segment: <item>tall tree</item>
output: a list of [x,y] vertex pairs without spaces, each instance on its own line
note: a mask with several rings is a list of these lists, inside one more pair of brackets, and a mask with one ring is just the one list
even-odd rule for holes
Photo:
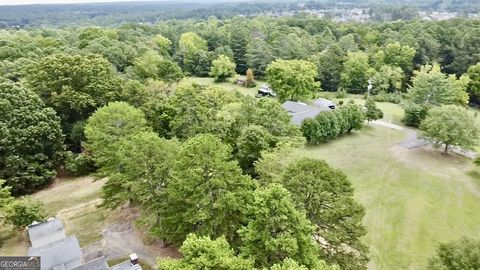
[[[68,140],[71,129],[74,123],[78,121],[84,121],[99,107],[106,105],[109,101],[119,100],[122,90],[121,79],[117,76],[113,67],[109,62],[102,57],[97,55],[78,55],[56,54],[44,58],[29,67],[29,71],[26,76],[26,82],[27,86],[36,92],[43,100],[47,106],[54,108],[61,119],[64,132]],[[67,143],[71,143],[74,150],[78,150],[80,142],[67,141]]]
[[6,185],[11,186],[13,195],[31,192],[38,188],[47,184],[56,174],[56,167],[62,147],[63,137],[60,124],[60,120],[56,115],[54,110],[45,106],[41,99],[33,92],[18,84],[10,83],[0,83],[0,179],[6,179]]
[[319,264],[318,253],[318,249],[315,245],[312,238],[314,228],[305,216],[304,212],[299,212],[295,207],[289,192],[285,188],[278,184],[272,184],[265,187],[260,188],[255,191],[254,202],[250,210],[250,218],[248,225],[239,230],[240,235],[242,240],[241,253],[248,258],[252,259],[257,267],[269,267],[282,262],[288,258],[293,259],[299,263],[313,269]]
[[87,121],[85,128],[86,144],[86,148],[93,156],[96,163],[100,168],[112,166],[116,163],[115,155],[122,140],[133,136],[141,132],[150,130],[146,122],[143,112],[131,106],[124,102],[114,102],[97,110]]
[[305,211],[307,217],[316,227],[314,237],[321,249],[322,258],[333,264],[337,264],[343,269],[367,269],[368,258],[367,253],[368,249],[360,240],[366,233],[366,229],[362,224],[362,219],[365,214],[365,209],[353,197],[353,187],[345,174],[339,170],[331,168],[325,161],[304,158],[290,164],[286,169],[281,177],[280,183],[293,194],[297,194],[292,198],[297,208]]
[[470,83],[468,85],[467,89],[470,99],[470,103],[480,104],[480,62],[475,65],[468,68],[467,74],[470,79]]
[[458,79],[453,75],[449,75],[442,73],[438,64],[433,65],[427,65],[423,67],[418,71],[414,72],[414,76],[412,80],[412,84],[408,90],[408,100],[404,103],[405,115],[403,121],[408,125],[415,126],[419,126],[426,116],[427,112],[431,107],[450,104],[456,104],[462,106],[466,106],[468,103],[468,93],[465,91],[470,80],[467,76],[463,76]]
[[437,146],[444,144],[444,154],[448,153],[449,146],[458,146],[467,149],[471,149],[477,145],[480,138],[480,128],[477,124],[473,116],[464,108],[453,105],[445,105],[438,107],[432,108],[423,122],[420,127],[425,137],[432,139]]
[[220,55],[217,59],[213,60],[211,70],[209,74],[209,75],[214,77],[216,82],[223,82],[227,80],[229,78],[235,75],[235,63],[232,62],[228,57],[224,55]]
[[274,61],[274,57],[270,46],[264,39],[256,38],[249,42],[247,46],[246,57],[248,66],[252,68],[256,75],[258,77],[262,78],[266,76],[266,71],[269,64]]
[[200,236],[210,236],[214,238],[224,235],[230,243],[238,242],[237,231],[246,219],[246,210],[251,201],[252,194],[255,184],[248,176],[243,175],[237,162],[231,160],[231,148],[212,135],[203,134],[192,138],[183,143],[178,154],[169,182],[163,190],[162,195],[163,204],[158,208],[160,219],[160,223],[158,229],[159,235],[170,243],[181,244],[189,233],[195,233]]
[[175,82],[180,80],[183,76],[181,68],[174,62],[168,59],[154,51],[150,50],[140,57],[133,61],[135,74],[142,80],[151,79],[157,80],[161,80],[167,82]]
[[193,234],[190,234],[181,246],[180,251],[182,255],[182,259],[159,259],[158,266],[160,270],[180,270],[203,269],[240,270],[253,270],[253,265],[251,261],[239,257],[235,255],[234,251],[224,237],[220,237],[214,240],[213,240],[206,236],[200,237]]
[[148,209],[156,202],[163,187],[167,185],[167,181],[170,173],[174,165],[175,157],[179,147],[178,141],[174,140],[168,140],[161,138],[154,132],[140,132],[132,137],[120,141],[117,149],[113,155],[114,162],[107,165],[102,169],[103,174],[108,175],[108,179],[102,190],[103,205],[113,209],[128,201],[141,206],[142,209]]
[[308,97],[311,93],[320,89],[320,83],[314,81],[318,72],[316,67],[313,63],[303,60],[276,60],[269,65],[267,69],[267,80],[268,82],[276,93],[281,101],[300,99]]
[[247,45],[250,39],[248,30],[245,24],[241,22],[234,22],[230,35],[230,48],[232,49],[234,56],[234,60],[236,64],[236,72],[240,74],[245,74],[246,70],[248,69],[246,53],[247,51]]
[[363,52],[348,52],[345,61],[343,65],[343,70],[341,74],[341,81],[340,85],[342,89],[352,93],[364,93],[367,89],[368,81],[373,74],[373,70],[369,64],[369,58],[367,54]]

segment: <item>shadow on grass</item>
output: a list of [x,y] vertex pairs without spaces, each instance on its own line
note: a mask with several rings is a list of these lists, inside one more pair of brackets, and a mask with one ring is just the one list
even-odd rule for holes
[[471,171],[467,172],[467,175],[469,175],[475,184],[480,188],[480,171],[476,170],[469,170]]

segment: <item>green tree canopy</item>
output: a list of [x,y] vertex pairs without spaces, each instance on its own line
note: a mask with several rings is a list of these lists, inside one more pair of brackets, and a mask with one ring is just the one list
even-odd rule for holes
[[171,178],[161,194],[163,203],[159,209],[160,223],[158,229],[159,235],[170,243],[181,244],[189,233],[194,232],[200,236],[210,236],[214,238],[224,235],[231,244],[237,240],[237,231],[246,218],[246,208],[250,203],[255,183],[247,176],[243,175],[238,163],[231,160],[231,148],[212,135],[202,134],[194,137],[183,143],[178,154],[174,168],[171,174]]
[[468,104],[468,93],[465,91],[469,81],[468,77],[464,76],[458,79],[453,75],[449,75],[442,73],[438,64],[433,65],[428,65],[424,66],[418,71],[414,72],[414,76],[412,80],[412,86],[408,89],[409,100],[414,103],[426,106],[434,106],[452,104],[464,106]]
[[161,80],[167,82],[175,82],[180,80],[183,76],[181,68],[174,62],[168,59],[154,51],[150,50],[140,57],[134,60],[134,69],[135,73],[140,79],[144,80],[149,78],[156,80]]
[[279,182],[292,193],[296,195],[292,198],[297,208],[305,211],[308,219],[316,226],[315,239],[321,248],[321,257],[330,263],[337,264],[343,269],[367,269],[368,258],[367,253],[368,249],[360,240],[366,233],[366,229],[362,224],[362,219],[365,214],[365,209],[353,197],[353,187],[345,174],[339,170],[330,167],[325,161],[304,158],[290,164],[285,170]]
[[23,198],[16,199],[12,201],[4,207],[3,211],[5,212],[5,221],[13,225],[18,228],[23,228],[29,225],[35,221],[40,222],[44,221],[46,217],[46,212],[45,208],[41,202],[34,200],[29,197],[21,197]]
[[476,269],[480,269],[480,241],[475,239],[463,238],[462,239],[448,243],[440,245],[437,250],[437,254],[429,260],[428,270],[455,270]]
[[248,225],[239,230],[240,235],[242,240],[241,253],[248,258],[252,259],[257,267],[269,267],[282,262],[289,257],[301,264],[313,269],[319,264],[318,249],[312,239],[314,228],[305,216],[304,212],[299,212],[295,207],[289,192],[285,188],[278,184],[272,184],[256,190],[254,196],[254,202],[250,210]]
[[475,65],[470,67],[469,68],[467,74],[470,79],[470,83],[468,85],[467,90],[470,97],[470,101],[476,103],[476,104],[480,104],[480,62]]
[[341,82],[340,84],[341,88],[349,92],[356,93],[362,93],[366,91],[368,85],[368,81],[373,74],[373,70],[369,64],[369,58],[367,54],[363,52],[348,52],[343,65],[343,70],[341,74]]
[[223,82],[227,80],[229,78],[235,75],[235,63],[232,62],[228,57],[224,55],[220,55],[217,59],[213,60],[211,70],[209,74],[209,75],[214,77],[216,82]]
[[204,269],[239,270],[252,270],[254,269],[251,261],[236,256],[229,244],[223,236],[213,240],[207,236],[199,237],[193,234],[189,234],[180,249],[182,255],[182,259],[160,259],[158,262],[158,268],[161,270],[181,270]]
[[471,149],[477,145],[478,145],[480,137],[480,129],[473,116],[464,108],[453,105],[446,105],[430,109],[427,116],[420,126],[424,136],[433,140],[436,145],[445,145],[444,153],[447,153],[450,146],[458,146],[467,149]]
[[131,137],[143,131],[148,131],[151,129],[147,125],[144,115],[142,111],[131,106],[124,102],[113,102],[99,109],[88,119],[85,127],[86,145],[86,149],[92,153],[95,161],[100,168],[112,166],[116,161],[115,156],[122,139]]
[[80,120],[85,120],[94,112],[96,108],[106,105],[109,101],[118,100],[122,91],[121,80],[116,74],[114,69],[110,63],[102,57],[97,55],[81,55],[55,54],[41,59],[36,63],[30,66],[29,71],[26,76],[26,83],[33,90],[43,99],[46,105],[54,108],[62,120],[64,126]]
[[318,73],[317,68],[313,63],[303,60],[276,60],[269,65],[267,69],[267,81],[276,93],[281,101],[290,100],[296,100],[308,97],[311,93],[320,89],[320,83],[314,81]]
[[60,120],[56,115],[54,110],[46,107],[40,98],[34,93],[18,84],[8,83],[0,83],[0,179],[6,179],[6,184],[12,188],[12,193],[16,195],[31,192],[37,188],[46,185],[56,174],[56,167],[59,155],[62,148],[63,137],[60,125]]
[[102,168],[102,172],[109,177],[103,188],[103,205],[114,209],[126,201],[130,201],[145,208],[149,208],[157,201],[160,192],[167,183],[170,172],[173,168],[177,151],[179,147],[178,141],[174,140],[168,140],[161,138],[154,132],[141,132],[131,137],[119,141],[116,152],[114,153],[113,162]]

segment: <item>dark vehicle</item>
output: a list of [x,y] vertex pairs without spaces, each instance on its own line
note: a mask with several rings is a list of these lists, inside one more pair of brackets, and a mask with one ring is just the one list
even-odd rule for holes
[[275,97],[277,96],[275,92],[267,85],[265,85],[258,89],[258,91],[256,97],[260,98],[261,97]]

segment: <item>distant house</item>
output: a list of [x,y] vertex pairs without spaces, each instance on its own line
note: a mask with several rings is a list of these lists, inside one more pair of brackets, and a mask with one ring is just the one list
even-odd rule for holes
[[327,99],[321,98],[319,98],[313,102],[313,106],[321,108],[328,108],[332,109],[332,110],[336,108],[336,104],[334,102]]
[[285,110],[289,112],[292,117],[291,119],[291,123],[300,126],[305,119],[313,118],[323,111],[329,111],[333,109],[328,106],[323,106],[330,103],[322,103],[322,106],[310,106],[304,103],[300,102],[291,101],[287,101],[282,104],[282,106]]
[[31,246],[28,250],[28,256],[40,256],[41,270],[141,270],[142,268],[138,263],[138,259],[135,254],[130,255],[130,260],[117,265],[110,268],[107,263],[105,257],[101,257],[97,259],[84,263],[82,260],[82,252],[80,248],[78,240],[75,236],[66,236],[62,221],[58,218],[51,218],[42,223],[34,222],[27,228]]

